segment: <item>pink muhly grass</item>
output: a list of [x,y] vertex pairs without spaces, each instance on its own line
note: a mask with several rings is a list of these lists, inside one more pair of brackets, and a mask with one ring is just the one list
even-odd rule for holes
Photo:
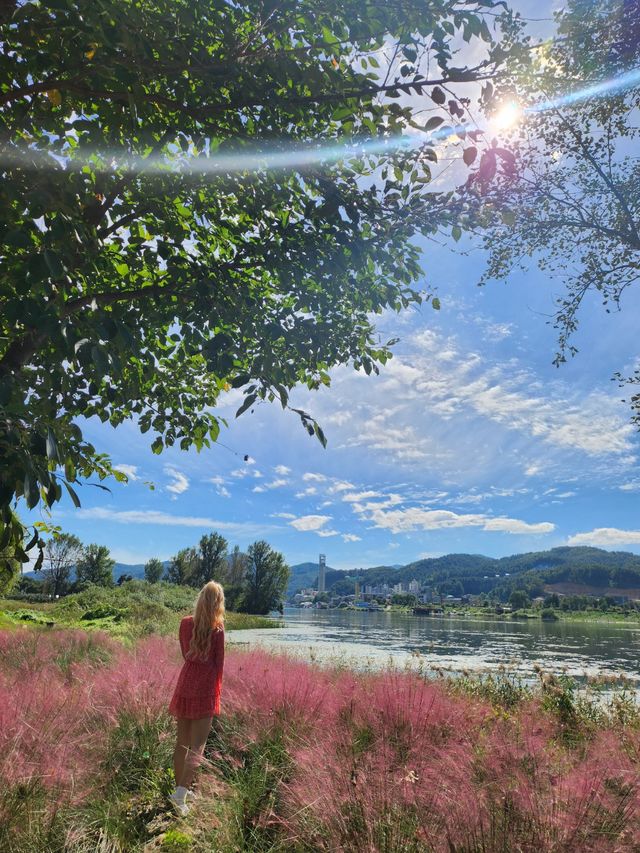
[[239,715],[256,735],[265,725],[282,724],[300,731],[309,729],[330,715],[327,698],[331,682],[330,672],[314,669],[304,663],[283,655],[275,655],[257,650],[249,653],[231,653],[226,657],[223,687],[223,714]]
[[140,641],[130,652],[121,651],[111,665],[95,672],[89,686],[87,697],[90,710],[109,724],[114,724],[123,712],[140,719],[159,714],[166,710],[179,672],[179,665],[170,643],[160,637],[150,637]]

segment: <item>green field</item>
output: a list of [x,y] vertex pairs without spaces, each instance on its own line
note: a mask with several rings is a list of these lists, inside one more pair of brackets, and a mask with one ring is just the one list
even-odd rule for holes
[[[115,588],[92,587],[52,602],[39,602],[11,599],[0,599],[0,628],[14,628],[23,625],[46,628],[80,628],[86,630],[99,630],[129,643],[139,638],[153,634],[168,635],[176,632],[181,618],[192,611],[196,596],[196,590],[163,582],[154,585],[140,580],[131,580]],[[269,627],[279,624],[271,618],[242,613],[226,612],[226,630]]]

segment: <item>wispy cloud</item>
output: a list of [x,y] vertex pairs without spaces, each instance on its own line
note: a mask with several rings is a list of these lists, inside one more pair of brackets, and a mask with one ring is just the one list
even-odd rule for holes
[[294,519],[289,522],[291,526],[300,531],[317,531],[324,527],[329,520],[331,520],[331,516],[327,515],[306,515]]
[[281,488],[287,485],[288,481],[284,479],[280,478],[272,481],[263,485],[255,486],[252,491],[255,493],[261,493],[270,490]]
[[208,482],[214,485],[216,489],[217,494],[223,497],[231,497],[231,492],[227,489],[225,484],[226,482],[222,476],[216,475],[216,476],[209,478]]
[[95,508],[79,509],[74,512],[74,516],[83,519],[95,519],[127,525],[143,524],[214,529],[240,534],[251,535],[260,535],[276,528],[272,525],[266,525],[243,522],[234,522],[206,517],[176,515],[168,512],[149,510],[113,510],[108,508],[94,507]]
[[479,528],[486,531],[501,532],[516,534],[549,534],[556,528],[552,522],[531,523],[507,517],[493,517],[483,514],[460,514],[447,510],[416,507],[409,507],[385,510],[375,507],[362,514],[377,527],[390,530],[395,533],[410,532],[418,530],[432,530],[471,527]]

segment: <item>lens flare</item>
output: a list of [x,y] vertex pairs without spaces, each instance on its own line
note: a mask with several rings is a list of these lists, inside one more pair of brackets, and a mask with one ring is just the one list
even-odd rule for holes
[[516,125],[523,115],[523,111],[519,104],[512,101],[503,104],[496,114],[492,117],[491,122],[492,126],[499,130],[506,130]]
[[[445,140],[450,136],[476,130],[476,125],[447,126],[424,135],[386,136],[366,140],[336,139],[322,146],[314,142],[291,145],[282,142],[270,149],[246,148],[231,152],[203,154],[190,153],[178,156],[160,154],[146,157],[123,151],[77,151],[67,157],[65,151],[40,149],[7,145],[0,147],[0,169],[16,167],[38,171],[64,169],[78,172],[86,167],[108,171],[125,171],[166,174],[171,172],[209,176],[237,173],[263,173],[267,171],[302,171],[321,165],[374,155],[427,148]],[[640,67],[619,76],[527,107],[512,101],[506,102],[491,119],[490,129],[507,130],[530,114],[544,112],[581,101],[628,89],[640,82]]]

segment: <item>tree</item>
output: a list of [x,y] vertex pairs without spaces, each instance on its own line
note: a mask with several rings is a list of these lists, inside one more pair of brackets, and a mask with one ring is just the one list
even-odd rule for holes
[[214,532],[202,537],[199,542],[196,568],[189,582],[194,586],[200,587],[212,579],[222,583],[226,582],[227,570],[227,553],[228,543],[226,539],[219,534]]
[[[527,109],[499,146],[489,140],[464,195],[474,224],[485,230],[485,246],[491,255],[484,279],[506,278],[513,269],[527,265],[533,257],[542,270],[559,277],[567,287],[557,302],[554,323],[560,339],[554,362],[558,365],[578,351],[571,338],[578,326],[580,307],[591,291],[599,296],[607,312],[618,309],[624,292],[640,279],[640,134],[636,117],[640,102],[640,78],[636,72],[640,59],[640,0],[571,0],[556,14],[557,38],[513,62],[497,87],[485,88],[485,108],[489,114],[507,101],[520,104]],[[632,395],[633,420],[640,428],[640,394]],[[640,384],[639,369],[627,381]],[[573,92],[592,94],[573,98]]]
[[247,555],[243,553],[238,545],[235,545],[228,559],[227,577],[226,582],[231,587],[240,586],[243,584],[247,567]]
[[240,610],[244,599],[245,587],[245,583],[248,561],[247,555],[242,552],[237,544],[232,551],[228,558],[227,573],[224,585],[225,591],[226,606],[230,610]]
[[62,594],[67,590],[72,569],[76,568],[83,555],[83,547],[79,538],[72,534],[64,533],[54,534],[54,535],[46,544],[44,554],[44,566],[45,588],[54,596]]
[[529,606],[530,602],[528,594],[523,590],[514,590],[509,597],[509,602],[513,610],[523,609]]
[[186,548],[180,550],[171,560],[167,568],[165,577],[168,582],[180,585],[192,585],[191,580],[198,571],[198,556],[195,548]]
[[11,549],[0,549],[0,596],[6,595],[13,587],[19,579],[21,575],[21,562],[16,558]]
[[[95,416],[115,426],[134,418],[157,454],[168,445],[203,448],[216,440],[221,426],[214,405],[230,386],[245,391],[238,415],[262,400],[277,400],[285,407],[296,383],[314,390],[329,383],[329,368],[344,363],[371,374],[390,357],[390,343],[378,342],[370,317],[387,308],[399,310],[422,299],[414,285],[423,275],[413,234],[451,226],[448,194],[428,190],[436,140],[427,135],[423,147],[390,146],[414,121],[411,97],[459,109],[455,88],[492,77],[505,61],[505,51],[494,46],[488,24],[499,0],[406,0],[401,7],[348,0],[284,0],[280,4],[203,0],[85,0],[27,3],[8,0],[0,14],[0,73],[2,202],[0,212],[0,514],[14,541],[11,500],[23,497],[28,507],[60,501],[63,486],[78,506],[74,485],[89,478],[127,478],[81,434],[81,419]],[[454,57],[460,38],[474,43],[475,67],[456,67]],[[295,409],[306,429],[324,442],[322,430],[307,413]],[[320,143],[331,150],[313,154]]]
[[272,550],[266,541],[261,540],[253,543],[248,550],[248,555],[245,596],[242,605],[243,611],[256,614],[266,614],[281,607],[289,577],[289,568],[284,559],[283,555]]
[[164,565],[158,558],[152,558],[144,565],[144,575],[146,581],[152,584],[159,582],[164,572]]
[[80,558],[77,563],[76,570],[77,581],[80,585],[91,584],[107,587],[113,586],[113,569],[116,563],[110,556],[109,550],[105,545],[91,544],[85,547]]

